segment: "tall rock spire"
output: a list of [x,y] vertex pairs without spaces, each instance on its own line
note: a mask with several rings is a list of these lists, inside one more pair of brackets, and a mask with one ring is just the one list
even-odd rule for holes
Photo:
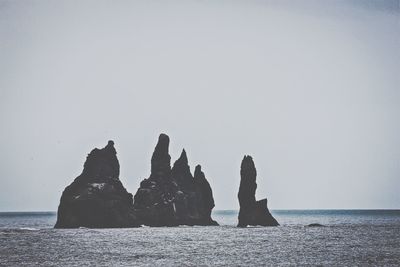
[[239,215],[238,220],[239,220],[238,227],[245,227],[249,225],[274,226],[280,225],[270,213],[267,206],[267,198],[257,201],[256,202],[255,195],[257,187],[256,180],[257,172],[253,160],[251,156],[244,156],[241,165],[240,176],[241,174],[241,179],[238,196],[240,207]]
[[255,194],[257,188],[256,179],[257,174],[255,166],[252,157],[246,155],[243,159],[241,165],[241,171],[240,169],[241,178],[238,196],[240,207],[246,208],[250,207],[256,203]]
[[195,184],[198,191],[201,197],[201,202],[200,211],[204,218],[206,218],[209,223],[212,224],[217,224],[213,219],[212,221],[211,214],[212,210],[215,206],[213,195],[211,187],[204,174],[202,170],[200,165],[197,165],[195,169],[194,176]]
[[169,178],[170,176],[171,168],[170,164],[171,158],[169,154],[169,137],[165,134],[160,134],[158,140],[158,142],[153,153],[151,160],[151,174],[150,179],[154,179],[156,180],[162,178]]

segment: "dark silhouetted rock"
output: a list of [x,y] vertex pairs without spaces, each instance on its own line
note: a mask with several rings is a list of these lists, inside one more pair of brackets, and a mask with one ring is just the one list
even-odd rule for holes
[[240,207],[239,215],[238,220],[239,220],[238,227],[245,227],[249,225],[254,226],[258,225],[263,226],[278,226],[279,224],[275,219],[270,213],[267,206],[267,199],[256,201],[255,196],[257,186],[256,181],[257,172],[252,158],[251,156],[245,156],[241,164],[241,179],[239,191],[238,196]]
[[195,169],[194,176],[194,180],[196,189],[198,193],[200,200],[201,200],[198,206],[198,207],[201,217],[206,219],[204,222],[205,225],[211,224],[212,225],[217,225],[217,223],[211,219],[211,214],[212,210],[215,206],[211,187],[201,169],[201,165],[197,165]]
[[139,226],[137,218],[134,213],[132,194],[128,193],[119,179],[119,163],[116,154],[113,141],[109,141],[106,147],[102,149],[93,149],[86,160],[82,174],[76,178],[72,184],[66,187],[61,197],[60,204],[58,208],[57,219],[55,228],[76,228],[80,227],[101,228],[134,227]]
[[188,163],[186,152],[184,149],[180,156],[171,169],[170,163],[169,146],[169,138],[166,134],[161,134],[153,154],[151,162],[151,173],[149,178],[143,180],[134,198],[134,207],[137,214],[140,219],[140,223],[149,226],[166,226],[189,225],[219,225],[211,219],[211,211],[214,206],[211,188],[199,166],[195,169],[199,169],[193,178]]
[[308,225],[306,226],[308,227],[324,227],[324,225],[317,223],[312,223]]
[[166,134],[161,134],[152,156],[151,161],[151,179],[163,182],[166,180],[170,180],[171,173],[171,169],[170,162],[171,158],[169,154],[169,138]]

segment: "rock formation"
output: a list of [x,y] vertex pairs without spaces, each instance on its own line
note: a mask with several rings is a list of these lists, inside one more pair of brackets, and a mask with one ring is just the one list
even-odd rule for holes
[[135,227],[139,226],[138,221],[133,209],[133,201],[132,194],[128,193],[119,179],[119,163],[116,154],[113,141],[109,141],[107,145],[102,149],[93,149],[87,157],[82,174],[77,177],[63,192],[58,209],[57,220],[55,228],[75,228],[79,227],[102,228],[129,227]]
[[102,149],[93,149],[86,160],[82,174],[75,179],[70,185],[66,187],[61,197],[55,228],[73,228],[82,227],[97,228],[136,227],[141,225],[156,226],[203,225],[219,225],[211,217],[211,212],[214,206],[214,201],[210,185],[201,169],[200,165],[196,166],[194,176],[190,172],[186,151],[182,151],[181,155],[171,168],[171,158],[169,154],[169,136],[161,134],[151,159],[151,172],[150,177],[142,181],[133,201],[132,194],[128,193],[119,179],[119,165],[113,141],[109,141],[106,147]]
[[308,224],[307,227],[324,227],[324,225],[317,223],[310,223],[312,224]]
[[161,134],[153,154],[151,161],[151,173],[149,178],[143,180],[134,198],[134,208],[142,224],[150,226],[166,226],[189,225],[219,225],[211,217],[211,211],[214,206],[214,201],[211,188],[201,169],[200,165],[196,166],[195,177],[192,176],[188,162],[186,151],[182,151],[181,155],[171,168],[170,162],[171,158],[169,154],[169,138],[166,134]]
[[255,197],[256,187],[257,189],[256,178],[257,173],[252,157],[250,156],[245,156],[242,161],[241,166],[241,179],[239,191],[238,196],[240,207],[239,215],[238,220],[239,220],[238,227],[245,227],[249,225],[253,226],[257,225],[264,226],[278,226],[279,224],[275,219],[270,213],[267,206],[267,199],[256,201]]

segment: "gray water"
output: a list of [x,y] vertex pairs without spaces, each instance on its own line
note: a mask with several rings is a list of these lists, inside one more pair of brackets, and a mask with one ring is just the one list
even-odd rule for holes
[[[130,229],[52,229],[56,219],[56,213],[0,213],[0,266],[30,266],[34,265],[55,266],[65,265],[70,266],[92,265],[101,266],[186,266],[213,265],[226,266],[295,265],[400,266],[400,210],[277,210],[271,212],[282,225],[278,227],[251,227],[243,229],[236,228],[237,211],[215,211],[213,217],[222,225],[218,227],[190,227],[152,228],[146,227]],[[317,228],[305,227],[311,223],[320,223],[326,226]]]

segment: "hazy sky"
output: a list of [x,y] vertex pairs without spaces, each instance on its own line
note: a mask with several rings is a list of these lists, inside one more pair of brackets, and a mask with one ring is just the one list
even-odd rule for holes
[[63,190],[80,173],[87,154],[95,147],[104,147],[110,138],[115,141],[121,168],[121,180],[130,193],[135,194],[141,180],[149,176],[151,156],[159,134],[165,132],[171,137],[170,153],[174,162],[185,147],[193,172],[195,164],[201,164],[212,187],[217,209],[236,209],[240,163],[245,153],[253,156],[258,172],[257,199],[268,197],[270,209],[321,208],[400,208],[400,1],[223,1],[217,0],[153,1],[0,1],[0,211],[56,210]]

